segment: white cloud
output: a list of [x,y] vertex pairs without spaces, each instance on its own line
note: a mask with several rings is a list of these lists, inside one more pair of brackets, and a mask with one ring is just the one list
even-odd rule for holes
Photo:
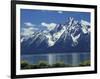
[[38,28],[31,27],[25,28],[25,27],[20,30],[22,30],[21,33],[22,36],[29,36],[29,37],[33,35],[36,30],[37,32]]
[[64,12],[62,11],[58,11],[59,14],[62,14]]
[[43,22],[42,21],[41,25],[44,26],[49,30],[51,30],[55,28],[57,24],[55,23],[48,23],[50,24]]
[[44,22],[42,22],[41,25],[44,26],[48,26],[48,24]]
[[21,35],[26,36],[32,35],[34,32],[32,27],[28,28],[22,28],[22,30]]
[[81,20],[81,24],[84,25],[89,25],[90,27],[90,23],[84,20]]
[[23,24],[27,25],[25,26],[36,26],[30,22],[27,22]]
[[32,22],[26,22],[24,23],[25,27],[21,28],[21,35],[26,36],[31,36],[34,32],[35,31],[39,29],[33,26],[37,26],[36,25],[31,23]]

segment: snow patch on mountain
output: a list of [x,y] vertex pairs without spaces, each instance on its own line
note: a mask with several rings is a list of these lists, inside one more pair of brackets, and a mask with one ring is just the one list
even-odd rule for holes
[[90,23],[86,21],[82,20],[81,19],[81,23],[80,21],[82,28],[82,30],[84,34],[86,34],[91,30],[86,26],[90,26]]
[[66,29],[65,26],[61,26],[64,27],[59,31],[53,34],[53,39],[55,42],[59,39]]
[[46,35],[47,40],[48,38],[48,45],[49,47],[54,45],[55,43],[52,39],[52,37],[49,33],[48,35]]
[[78,40],[80,36],[80,34],[79,34],[75,36],[72,34],[71,35],[73,41],[72,46],[74,46],[78,44]]

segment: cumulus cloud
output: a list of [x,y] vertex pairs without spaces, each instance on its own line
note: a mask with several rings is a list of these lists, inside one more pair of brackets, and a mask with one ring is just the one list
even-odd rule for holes
[[27,25],[25,26],[36,26],[30,22],[27,22],[23,24]]
[[22,28],[21,29],[21,35],[24,36],[31,36],[34,32],[35,31],[39,30],[37,29],[39,28],[33,27],[37,25],[30,23],[32,22],[25,22],[24,25],[26,25]]
[[25,36],[29,36],[33,34],[34,33],[33,29],[34,30],[31,26],[30,28],[22,28],[22,30],[21,35]]
[[48,23],[42,22],[41,25],[45,27],[49,30],[51,30],[55,28],[57,24],[55,23]]
[[48,24],[44,22],[42,22],[41,25],[44,26],[48,26]]

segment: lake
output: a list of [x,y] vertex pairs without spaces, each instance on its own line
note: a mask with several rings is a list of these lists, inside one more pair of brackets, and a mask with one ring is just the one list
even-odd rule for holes
[[58,62],[64,62],[65,64],[69,64],[75,66],[79,65],[80,63],[86,61],[86,60],[90,60],[90,53],[84,52],[82,52],[78,53],[80,52],[76,53],[75,52],[73,53],[55,53],[41,54],[37,54],[25,55],[21,55],[21,61],[26,61],[31,64],[37,64],[41,61],[45,61],[49,63],[51,65]]

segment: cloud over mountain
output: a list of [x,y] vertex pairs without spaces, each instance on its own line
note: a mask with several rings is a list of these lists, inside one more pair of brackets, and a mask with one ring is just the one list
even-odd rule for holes
[[49,30],[53,30],[56,26],[58,24],[54,23],[48,23],[42,22],[41,25],[45,27]]
[[36,26],[30,22],[25,22],[25,24],[24,22],[25,26],[31,26],[29,27],[34,26]]

